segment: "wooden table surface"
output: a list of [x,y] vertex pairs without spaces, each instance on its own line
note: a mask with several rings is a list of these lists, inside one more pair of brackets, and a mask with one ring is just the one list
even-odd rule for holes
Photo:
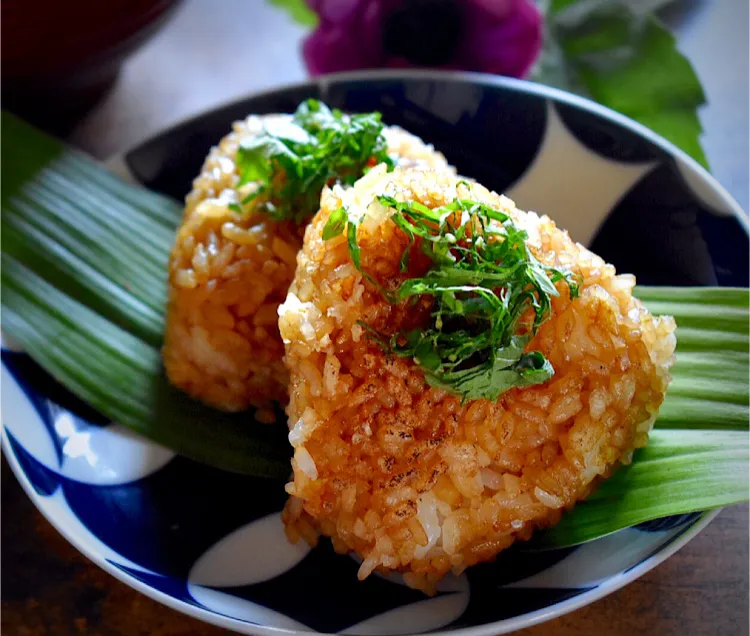
[[[101,159],[123,150],[172,123],[208,108],[268,87],[301,80],[305,74],[298,52],[304,31],[262,0],[187,0],[167,26],[128,62],[112,92],[74,129],[70,140]],[[12,635],[73,634],[186,636],[227,634],[225,630],[214,628],[162,606],[122,584],[81,556],[45,521],[28,500],[3,459],[2,472],[2,633]],[[553,636],[714,635],[731,636],[748,634],[748,506],[726,508],[704,532],[669,560],[629,586],[585,608],[539,626],[516,633],[520,636]],[[700,112],[705,131],[704,144],[714,174],[747,211],[748,205],[748,0],[697,1],[678,2],[664,18],[676,29],[680,48],[690,57],[706,89],[709,105]]]

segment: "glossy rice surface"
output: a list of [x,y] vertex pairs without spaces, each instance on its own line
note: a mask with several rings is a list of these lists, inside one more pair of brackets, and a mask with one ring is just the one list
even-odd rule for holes
[[[572,240],[547,217],[518,210],[511,200],[448,174],[425,170],[397,170],[390,174],[378,166],[349,190],[337,187],[323,192],[321,209],[307,229],[295,276],[279,315],[290,382],[288,410],[294,472],[284,516],[288,538],[315,543],[320,533],[331,537],[337,552],[356,551],[363,559],[358,576],[365,579],[374,569],[403,572],[407,584],[431,593],[442,576],[492,558],[518,539],[528,539],[536,528],[552,525],[620,464],[630,462],[634,449],[644,446],[668,387],[676,342],[672,317],[653,317],[632,294],[635,281]],[[526,348],[543,352],[556,371],[546,384],[507,391],[495,401],[467,401],[428,385],[414,361],[387,356],[366,334],[362,322],[388,334],[426,325],[431,301],[423,298],[416,306],[390,305],[353,265],[345,235],[324,242],[321,233],[331,213],[344,204],[361,223],[358,232],[362,268],[390,289],[408,276],[419,275],[420,258],[412,259],[412,272],[399,273],[399,261],[408,241],[374,197],[382,193],[434,207],[452,202],[457,196],[483,202],[510,215],[528,233],[530,250],[548,266],[570,267],[583,278],[579,297],[571,301],[565,282],[560,282],[550,316]]]
[[[260,407],[255,416],[262,421],[273,421],[271,402],[287,403],[288,374],[282,362],[283,346],[278,330],[277,308],[285,298],[295,270],[297,252],[301,247],[305,227],[290,221],[275,222],[260,211],[235,212],[229,206],[242,201],[257,184],[239,185],[239,172],[236,161],[238,147],[243,139],[259,135],[266,126],[282,126],[290,120],[290,115],[251,116],[234,124],[233,130],[209,154],[187,197],[183,220],[178,230],[169,263],[168,307],[163,357],[169,380],[179,388],[217,408],[229,411],[242,411],[251,406]],[[451,170],[443,156],[414,136],[398,128],[392,127],[384,130],[390,154],[399,165]]]

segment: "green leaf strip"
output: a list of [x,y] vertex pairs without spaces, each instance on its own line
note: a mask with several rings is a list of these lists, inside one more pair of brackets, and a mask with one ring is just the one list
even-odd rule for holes
[[657,430],[652,432],[648,446],[637,452],[632,464],[622,468],[610,478],[602,483],[599,489],[585,501],[578,504],[571,514],[565,515],[561,523],[550,530],[537,534],[533,540],[535,546],[562,547],[592,540],[633,525],[665,516],[690,513],[740,503],[748,500],[748,467],[750,460],[747,431],[679,430]]
[[4,254],[2,266],[2,293],[3,327],[45,369],[76,395],[113,420],[192,459],[231,471],[263,477],[286,478],[290,473],[289,451],[284,427],[260,426],[247,414],[231,415],[215,411],[188,398],[169,384],[163,372],[159,351],[133,336],[59,291],[15,259]]

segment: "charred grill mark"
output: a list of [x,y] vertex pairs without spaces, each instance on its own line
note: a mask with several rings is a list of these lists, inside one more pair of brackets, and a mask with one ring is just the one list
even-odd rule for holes
[[444,462],[442,462],[433,468],[428,479],[425,482],[417,491],[421,493],[429,490],[434,487],[441,474],[447,471],[447,464]]
[[386,482],[386,488],[394,488],[412,480],[412,478],[417,474],[417,468],[412,468],[404,472],[400,473],[393,476]]
[[384,517],[384,524],[390,526],[398,525],[409,519],[417,515],[417,505],[416,501],[410,499],[400,503]]
[[382,472],[388,473],[392,473],[395,463],[395,457],[390,455],[388,456],[378,458],[378,463],[380,468]]
[[408,500],[401,503],[394,511],[395,516],[402,520],[409,517],[414,516],[417,512],[417,503],[413,500]]
[[405,475],[404,473],[400,473],[393,476],[386,482],[386,488],[394,488],[400,485],[404,479]]

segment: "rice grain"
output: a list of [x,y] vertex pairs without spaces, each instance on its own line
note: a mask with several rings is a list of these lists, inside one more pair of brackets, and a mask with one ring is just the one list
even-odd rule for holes
[[[267,407],[273,402],[287,403],[288,374],[282,362],[283,346],[278,330],[278,307],[284,300],[295,270],[297,253],[301,246],[305,228],[290,221],[275,222],[259,211],[237,212],[229,208],[245,197],[254,185],[238,187],[239,173],[235,162],[239,144],[243,139],[260,135],[265,125],[274,126],[291,118],[287,115],[252,116],[234,124],[234,129],[209,154],[186,199],[185,212],[170,256],[168,307],[163,359],[168,377],[175,386],[219,409],[239,412],[251,406]],[[386,128],[384,132],[391,155],[399,165],[431,167],[442,170],[451,170],[443,156],[417,138],[398,128]],[[309,325],[304,332],[311,341],[318,337]],[[257,420],[273,421],[266,409]]]
[[[404,572],[407,583],[431,593],[442,575],[490,559],[518,539],[528,539],[536,528],[550,526],[620,464],[630,462],[634,448],[643,446],[668,387],[676,342],[672,317],[653,317],[632,294],[635,281],[572,240],[547,217],[518,210],[510,200],[474,184],[465,186],[454,175],[422,170],[397,170],[390,174],[377,167],[350,189],[325,189],[320,210],[308,228],[294,279],[279,316],[290,380],[289,422],[293,424],[314,414],[315,427],[295,436],[295,472],[284,520],[289,528],[304,527],[335,538],[337,546],[362,556],[361,579],[375,570]],[[544,385],[510,389],[494,401],[468,401],[429,386],[414,361],[389,356],[356,328],[361,321],[386,334],[427,324],[431,301],[391,305],[353,266],[344,236],[323,242],[322,231],[331,213],[345,203],[350,215],[361,220],[358,235],[363,269],[388,287],[405,279],[398,266],[408,240],[373,199],[383,193],[435,207],[452,202],[456,196],[483,202],[509,215],[529,233],[529,248],[544,265],[559,267],[569,263],[582,278],[579,298],[571,300],[563,282],[557,283],[560,295],[552,298],[552,314],[526,348],[541,351],[553,365],[556,374]]]

